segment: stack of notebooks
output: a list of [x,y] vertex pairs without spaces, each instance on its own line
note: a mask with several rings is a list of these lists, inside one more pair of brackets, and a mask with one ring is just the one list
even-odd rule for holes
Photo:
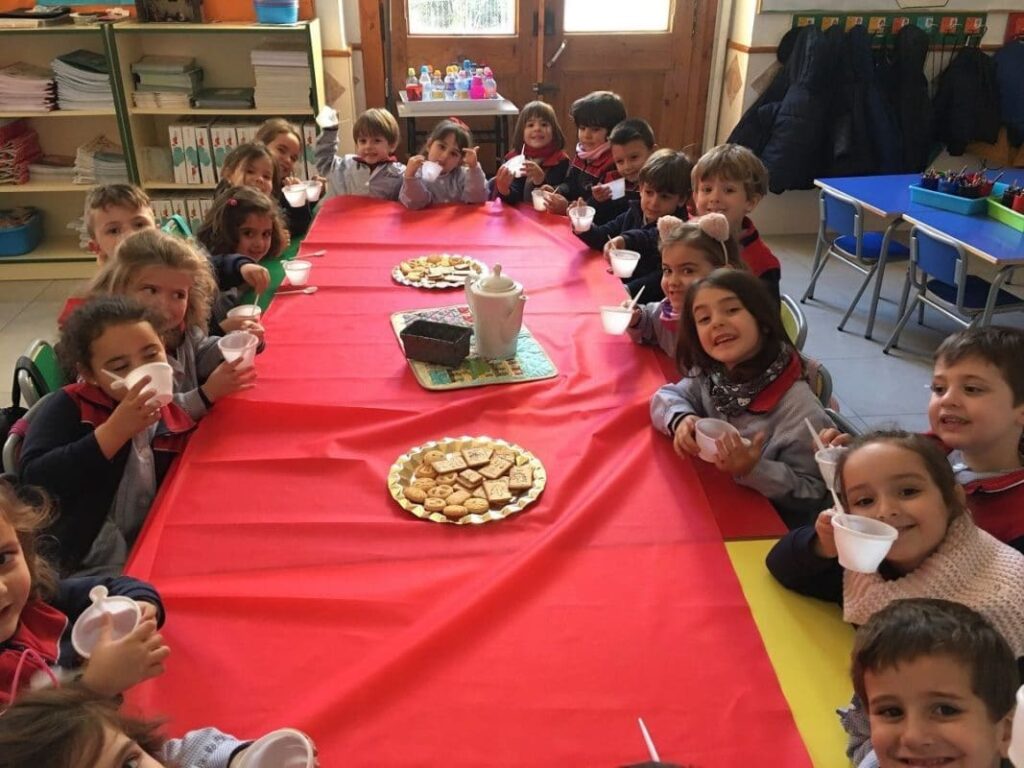
[[251,51],[251,59],[255,76],[255,104],[258,109],[274,109],[293,114],[308,112],[311,108],[310,92],[311,86],[311,79],[306,49],[302,48],[269,45],[263,48]]
[[203,77],[203,69],[196,66],[194,57],[146,55],[131,65],[135,83],[135,90],[133,96],[135,106],[139,108],[162,108],[184,110],[190,108],[192,99],[201,85]]
[[56,78],[58,103],[61,110],[76,110],[113,109],[114,105],[108,62],[104,55],[80,49],[58,57],[51,62]]
[[33,28],[57,26],[71,23],[72,19],[69,6],[49,6],[40,5],[32,8],[12,10],[0,12],[0,28]]
[[129,183],[127,168],[122,148],[109,140],[104,136],[100,135],[77,149],[74,167],[75,173],[74,182],[93,185],[98,184]]
[[56,90],[53,71],[22,62],[17,62],[0,68],[0,111],[19,112],[47,112],[56,109]]
[[254,105],[254,89],[250,87],[239,87],[235,88],[205,88],[199,91],[193,99],[195,107],[207,109],[252,109]]
[[0,120],[0,185],[11,184],[23,184],[29,181],[30,177],[29,165],[42,156],[37,134],[24,119]]

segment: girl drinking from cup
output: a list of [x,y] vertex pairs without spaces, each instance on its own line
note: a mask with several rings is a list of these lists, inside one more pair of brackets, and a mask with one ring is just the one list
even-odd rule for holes
[[[732,476],[737,483],[753,488],[771,500],[786,521],[803,521],[822,508],[826,489],[807,438],[805,418],[819,429],[831,422],[804,378],[802,361],[783,330],[778,307],[756,277],[746,271],[719,269],[689,287],[682,309],[677,357],[681,370],[688,372],[680,382],[661,387],[650,402],[653,426],[673,437],[675,450],[681,456],[698,454]],[[705,433],[724,426],[723,434],[702,451],[698,423],[703,419],[715,419],[705,423]]]
[[666,355],[675,359],[678,344],[680,315],[683,310],[687,290],[693,282],[707,276],[716,269],[726,267],[743,270],[747,269],[739,256],[738,246],[729,233],[728,222],[722,214],[712,213],[699,218],[684,221],[674,216],[663,216],[658,219],[657,225],[662,266],[661,287],[666,299],[635,306],[627,332],[632,340],[639,344],[659,346]]
[[[133,599],[139,608],[139,623],[130,634],[113,640],[107,631],[92,649],[79,681],[82,686],[102,696],[113,697],[138,683],[163,671],[162,661],[169,653],[156,629],[164,619],[161,598],[150,584],[128,577],[59,579],[37,548],[40,535],[52,517],[42,497],[34,504],[22,499],[10,484],[0,479],[0,593],[5,596],[5,607],[0,612],[0,711],[9,706],[39,678],[61,679],[61,671],[79,668],[84,663],[70,644],[71,627],[90,604],[89,591],[101,584],[109,594]],[[8,755],[5,746],[0,748],[0,754]]]
[[164,320],[132,299],[121,295],[92,298],[70,315],[60,335],[60,349],[66,368],[77,370],[80,380],[52,394],[42,403],[28,430],[21,455],[22,481],[43,487],[56,501],[59,515],[48,532],[56,544],[54,555],[62,574],[120,574],[129,550],[142,527],[160,483],[174,456],[182,450],[196,422],[172,400],[161,406],[165,398],[152,382],[161,367],[135,381],[131,371],[151,363],[166,363],[166,352],[158,329]]
[[[218,347],[219,337],[207,334],[211,310],[211,301],[216,289],[208,262],[184,241],[157,230],[147,230],[125,239],[114,258],[94,279],[93,293],[130,296],[152,311],[159,320],[158,329],[165,347],[167,361],[174,370],[175,402],[195,420],[204,416],[210,406],[220,398],[254,386],[255,368],[240,370],[237,363],[226,363]],[[262,339],[263,330],[257,321],[243,318],[229,318],[224,324],[232,323]]]
[[[304,182],[296,174],[296,168],[304,165],[303,155],[305,146],[302,136],[293,124],[282,118],[278,117],[265,120],[257,132],[256,141],[264,144],[274,158],[280,183],[273,191],[274,197],[285,214],[287,221],[287,228],[293,237],[302,238],[308,230],[313,217],[311,205],[303,205],[292,207],[284,196],[283,187]],[[314,173],[310,177],[310,184],[319,186],[317,197],[323,192],[326,186],[326,179]]]
[[455,202],[478,204],[485,202],[488,196],[485,175],[479,164],[477,153],[478,147],[474,146],[472,135],[467,126],[456,118],[448,118],[439,122],[429,136],[421,154],[410,157],[406,167],[399,199],[409,209],[420,209],[432,204]]
[[510,204],[532,201],[532,192],[546,185],[552,188],[562,183],[568,171],[570,160],[564,151],[565,138],[553,108],[545,102],[534,101],[527,104],[521,111],[517,120],[512,143],[514,148],[508,152],[496,175],[491,181],[493,195]]

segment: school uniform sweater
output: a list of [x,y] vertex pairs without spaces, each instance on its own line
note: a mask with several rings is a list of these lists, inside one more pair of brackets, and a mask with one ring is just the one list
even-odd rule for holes
[[719,411],[710,397],[710,378],[699,370],[675,383],[663,386],[653,396],[650,407],[652,422],[657,430],[674,437],[676,425],[689,414],[724,420],[736,427],[744,438],[752,439],[760,431],[767,435],[760,460],[747,475],[734,478],[737,483],[754,489],[779,506],[788,509],[805,509],[819,506],[827,491],[815,461],[813,445],[808,439],[805,417],[817,431],[831,426],[832,422],[802,376],[800,361],[795,355],[781,375],[753,399],[742,415],[728,416]]
[[370,165],[354,154],[338,156],[338,128],[323,129],[315,148],[315,159],[318,172],[328,180],[325,199],[337,196],[365,196],[389,200],[398,200],[406,166],[392,158],[380,163]]
[[117,573],[123,567],[127,554],[144,520],[148,508],[139,508],[138,500],[158,487],[175,456],[182,451],[196,422],[174,402],[162,408],[161,419],[153,428],[148,445],[152,450],[150,467],[136,459],[137,447],[131,439],[109,460],[104,456],[95,437],[95,430],[109,418],[118,404],[93,384],[77,383],[66,386],[47,400],[30,426],[22,452],[22,478],[25,483],[43,487],[56,502],[59,514],[46,533],[56,542],[55,558],[63,575],[72,575],[86,567],[99,572]]
[[581,198],[587,199],[591,197],[591,188],[596,184],[601,183],[608,173],[615,168],[610,149],[597,157],[586,160],[582,159],[577,155],[572,158],[564,181],[555,188],[555,192],[561,195],[571,203]]
[[[539,164],[546,174],[540,185],[534,185],[527,176],[512,179],[509,192],[506,196],[498,192],[493,178],[488,181],[489,199],[500,198],[505,204],[517,204],[521,202],[528,202],[532,204],[532,192],[538,186],[547,186],[555,187],[563,182],[568,171],[570,162],[568,155],[560,149],[543,155],[534,153],[527,148],[526,153],[527,159]],[[506,155],[505,161],[519,154],[513,150]]]
[[977,525],[1003,542],[1024,553],[1024,467],[999,472],[981,473],[972,471],[966,464],[960,451],[951,451],[948,457],[958,483],[963,486],[967,496],[967,504]]
[[659,347],[669,358],[675,360],[679,333],[679,325],[678,318],[672,311],[671,306],[667,299],[662,301],[650,302],[638,306],[640,317],[636,325],[632,325],[627,328],[627,333],[634,342],[639,344]]
[[[639,203],[640,197],[638,183],[625,180],[625,196],[616,200],[610,199],[600,202],[593,197],[593,187],[586,199],[587,204],[595,208],[595,223],[602,224],[613,220],[627,210],[632,203]],[[613,163],[612,167],[605,173],[599,183],[607,184],[622,177],[618,172]]]
[[414,178],[404,178],[399,198],[405,207],[411,209],[421,209],[430,205],[454,202],[460,202],[470,204],[480,204],[486,202],[488,195],[486,175],[478,164],[472,169],[467,166],[459,166],[449,173],[443,174],[432,182],[423,182],[419,170]]
[[751,219],[744,217],[742,225],[743,228],[738,237],[740,248],[740,257],[747,265],[752,273],[764,281],[770,293],[776,301],[780,301],[781,264],[761,238]]
[[199,328],[193,326],[182,333],[181,339],[173,352],[168,350],[167,360],[174,370],[174,402],[190,416],[196,422],[207,413],[210,405],[199,388],[225,359],[218,346],[219,336],[209,336]]

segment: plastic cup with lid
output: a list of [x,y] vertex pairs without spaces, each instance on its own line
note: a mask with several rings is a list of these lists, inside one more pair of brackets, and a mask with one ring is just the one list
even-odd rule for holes
[[610,306],[606,305],[600,307],[602,325],[605,332],[612,335],[622,335],[627,329],[632,317],[632,309],[620,306]]
[[155,392],[154,396],[149,402],[160,407],[167,405],[173,398],[173,369],[169,363],[159,361],[140,366],[129,372],[124,378],[124,383],[127,389],[131,389],[145,376],[149,376],[151,380],[146,389]]
[[296,259],[284,262],[284,270],[290,284],[294,286],[302,286],[307,283],[312,264],[310,261]]
[[634,251],[622,249],[611,249],[609,255],[611,268],[614,275],[621,278],[628,278],[632,276],[637,266],[640,259],[640,253]]
[[230,309],[227,314],[228,318],[241,318],[249,320],[258,321],[262,315],[262,308],[257,304],[243,304]]
[[291,207],[300,207],[306,204],[307,200],[307,187],[305,182],[287,185],[283,187],[284,194],[288,202]]
[[239,365],[239,369],[245,369],[251,367],[254,363],[255,356],[259,341],[257,336],[247,331],[232,331],[218,340],[218,346],[226,362],[232,362],[237,359],[243,360]]
[[317,202],[322,194],[323,188],[322,182],[315,180],[310,180],[305,182],[306,194],[306,198],[308,202]]
[[254,742],[242,753],[239,768],[312,768],[317,763],[313,742],[303,733],[295,729],[285,728],[270,732]]
[[[699,458],[712,464],[718,458],[718,448],[717,441],[729,434],[739,435],[739,431],[734,426],[723,420],[711,418],[703,418],[696,421],[694,434],[699,450]],[[743,444],[749,446],[751,442],[745,438],[741,438]]]
[[82,658],[89,659],[100,639],[105,615],[110,615],[110,640],[116,641],[130,634],[136,627],[141,619],[141,608],[133,599],[123,596],[109,596],[107,588],[99,584],[89,591],[91,604],[78,618],[72,628],[71,640],[73,648]]
[[442,167],[439,163],[428,160],[421,165],[420,172],[422,181],[427,182],[433,182],[441,175]]
[[541,212],[545,212],[547,208],[545,197],[545,191],[540,188],[534,188],[531,193],[532,198],[532,202],[534,209]]
[[587,231],[591,228],[596,211],[592,206],[576,206],[569,208],[568,213],[571,220],[574,231],[581,233]]
[[863,573],[872,573],[876,571],[898,536],[897,529],[883,522],[863,516],[836,513],[831,520],[840,565],[847,570]]

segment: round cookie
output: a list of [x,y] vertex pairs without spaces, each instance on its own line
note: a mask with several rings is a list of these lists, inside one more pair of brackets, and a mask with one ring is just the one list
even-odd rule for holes
[[403,489],[403,494],[406,499],[414,503],[423,503],[427,498],[427,491],[417,486],[409,486]]
[[440,461],[445,459],[446,455],[442,452],[438,450],[432,450],[424,453],[422,457],[423,464],[429,465],[435,461]]
[[451,472],[452,473],[438,474],[435,479],[438,484],[450,485],[454,485],[457,477],[457,473]]
[[467,511],[469,513],[479,514],[488,511],[489,507],[489,503],[486,499],[475,497],[470,497],[464,501],[462,505]]
[[454,488],[449,485],[436,485],[429,489],[427,493],[428,497],[434,497],[442,499],[446,499],[454,493]]
[[437,473],[429,463],[425,462],[417,467],[414,473],[414,477],[419,477],[436,478]]
[[440,512],[447,506],[447,502],[444,499],[435,497],[428,497],[423,503],[424,508],[429,512]]
[[469,511],[465,506],[459,505],[446,505],[441,512],[447,517],[457,519],[464,517]]
[[425,491],[430,489],[437,485],[437,481],[435,479],[427,477],[417,477],[412,482],[412,486],[423,489]]

